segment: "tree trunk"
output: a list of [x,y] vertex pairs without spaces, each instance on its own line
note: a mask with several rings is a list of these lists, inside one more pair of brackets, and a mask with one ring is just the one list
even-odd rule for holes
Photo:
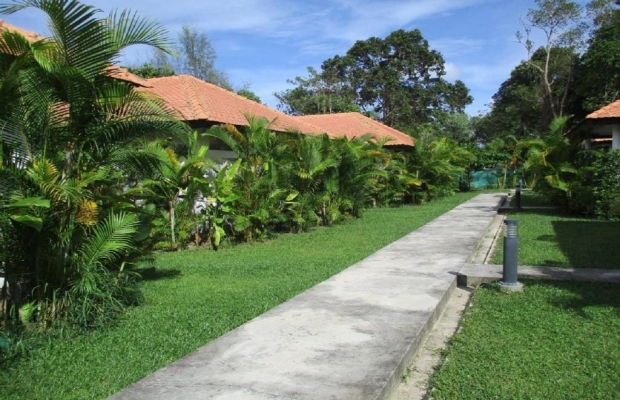
[[175,233],[175,217],[174,200],[170,200],[172,201],[169,201],[170,221],[171,229],[171,240],[172,244],[176,244]]

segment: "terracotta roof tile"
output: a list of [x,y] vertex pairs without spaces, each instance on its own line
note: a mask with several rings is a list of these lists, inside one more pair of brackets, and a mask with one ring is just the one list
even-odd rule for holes
[[150,87],[148,80],[131,73],[125,68],[114,65],[111,65],[108,69],[108,75],[113,78],[135,84],[136,85],[144,87]]
[[[129,72],[127,69],[113,65],[108,68],[108,72],[111,77],[124,81],[132,83],[139,86],[148,87],[146,80]],[[45,38],[33,32],[28,31],[8,23],[0,19],[0,32],[4,31],[15,32],[20,34],[26,38],[31,43],[44,39]]]
[[620,118],[620,100],[617,100],[588,115],[587,115],[586,119],[593,119],[614,118]]
[[20,34],[25,37],[28,41],[32,43],[43,39],[43,37],[38,35],[34,32],[25,30],[16,26],[9,24],[4,21],[0,19],[0,32],[6,30],[10,32],[15,32]]
[[273,109],[267,106],[253,101],[212,84],[208,83],[189,75],[181,75],[149,79],[150,88],[140,89],[154,93],[167,102],[178,114],[181,119],[188,121],[205,120],[220,123],[227,123],[243,126],[248,124],[245,115],[252,115],[265,118],[271,121],[275,120],[271,126],[274,131],[298,131],[305,134],[313,134],[330,133],[326,130]]
[[327,114],[299,116],[293,118],[311,123],[324,129],[330,132],[334,132],[339,136],[345,136],[350,139],[369,134],[375,139],[390,138],[386,145],[397,145],[414,146],[414,139],[406,134],[365,116],[357,112],[351,112],[347,113]]

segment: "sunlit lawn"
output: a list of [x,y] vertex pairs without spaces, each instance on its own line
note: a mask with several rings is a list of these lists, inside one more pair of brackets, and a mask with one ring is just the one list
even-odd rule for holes
[[384,246],[421,226],[475,195],[469,192],[422,206],[368,210],[363,218],[330,228],[323,228],[299,235],[283,235],[269,242],[234,247],[218,251],[190,251],[160,254],[154,267],[143,269],[145,303],[129,311],[117,327],[66,340],[55,340],[33,351],[30,357],[16,364],[8,371],[0,371],[0,397],[10,399],[64,399],[103,398],[121,389],[340,271]]

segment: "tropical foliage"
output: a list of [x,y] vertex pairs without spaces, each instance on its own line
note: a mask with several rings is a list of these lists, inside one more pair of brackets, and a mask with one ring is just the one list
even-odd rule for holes
[[5,31],[0,34],[0,126],[2,130],[2,162],[0,172],[0,194],[3,205],[1,212],[13,221],[8,230],[2,232],[3,239],[16,238],[14,249],[20,252],[3,266],[13,288],[22,287],[22,297],[29,297],[36,303],[36,318],[47,323],[59,319],[87,328],[105,323],[107,314],[116,312],[134,299],[128,266],[137,254],[136,243],[141,231],[136,203],[141,198],[133,183],[160,169],[159,159],[144,151],[139,140],[147,135],[183,134],[187,128],[168,114],[157,99],[134,89],[132,84],[109,77],[112,64],[125,47],[135,44],[145,44],[164,49],[168,42],[164,31],[158,24],[128,12],[115,12],[105,18],[99,18],[95,8],[67,0],[24,0],[0,7],[0,13],[9,14],[28,8],[38,9],[47,15],[52,36],[32,41],[17,33]]

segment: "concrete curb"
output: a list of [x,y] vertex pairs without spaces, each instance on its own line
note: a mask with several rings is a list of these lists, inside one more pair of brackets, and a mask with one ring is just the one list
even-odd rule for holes
[[407,369],[416,357],[427,338],[444,311],[449,301],[457,286],[457,281],[455,277],[433,312],[418,332],[416,333],[415,338],[410,344],[408,349],[392,374],[388,382],[381,393],[376,398],[376,400],[390,400],[394,392],[398,387],[402,378],[405,374]]
[[[461,286],[459,283],[460,273],[457,273],[455,277],[432,313],[422,327],[416,334],[407,351],[404,355],[381,394],[375,399],[379,400],[390,399],[397,388],[408,367],[412,364],[424,343],[440,318],[443,314],[446,307],[457,286]],[[468,263],[473,263],[477,260],[481,259],[485,262],[493,248],[503,223],[505,216],[497,214],[489,224],[484,234],[468,258]],[[499,199],[495,209],[497,211],[507,202],[507,196],[505,195]]]
[[503,222],[505,220],[505,216],[498,213],[490,224],[485,234],[481,239],[476,249],[468,259],[467,264],[486,264],[495,247],[502,230]]

